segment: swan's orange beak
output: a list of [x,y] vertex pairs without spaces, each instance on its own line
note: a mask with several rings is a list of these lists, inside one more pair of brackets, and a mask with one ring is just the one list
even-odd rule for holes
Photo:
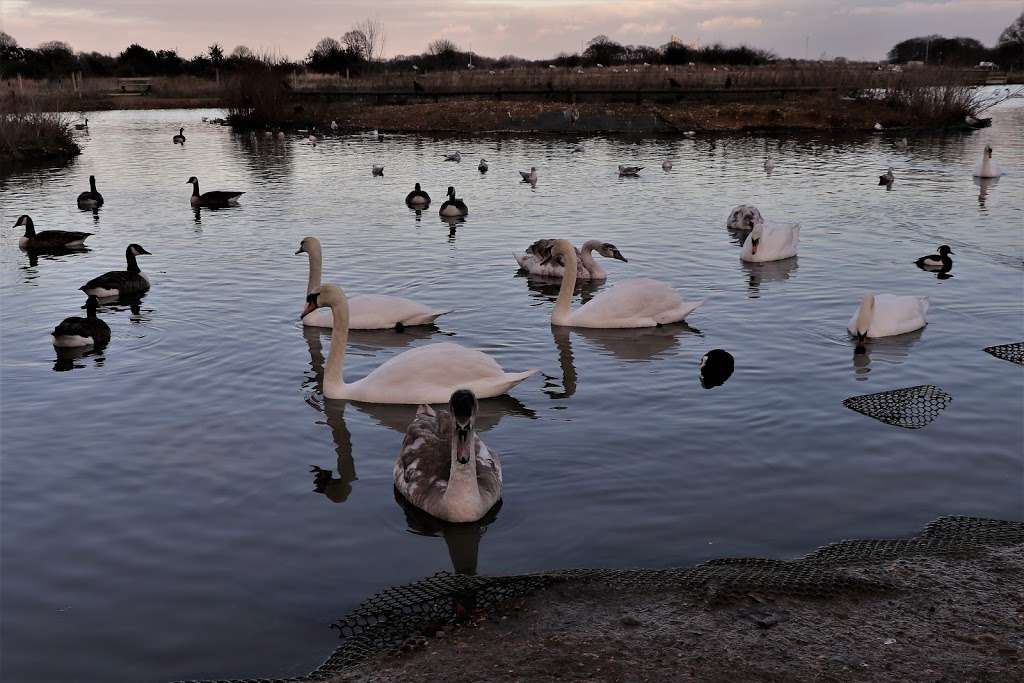
[[307,302],[300,317],[300,321],[302,319],[312,312],[318,308],[311,302]]

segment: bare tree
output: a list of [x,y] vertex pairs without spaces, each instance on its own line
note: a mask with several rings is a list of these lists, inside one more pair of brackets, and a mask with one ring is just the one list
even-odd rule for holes
[[10,50],[18,47],[17,41],[8,33],[0,31],[0,50]]
[[323,59],[342,51],[342,46],[337,39],[327,37],[320,39],[311,52],[310,57],[315,58]]
[[366,19],[355,26],[355,30],[362,33],[365,38],[366,50],[366,57],[368,61],[378,61],[382,59],[385,48],[386,40],[386,33],[382,22],[374,19]]
[[367,61],[372,61],[372,56],[368,36],[361,30],[357,28],[345,33],[342,37],[341,42],[345,48],[354,54],[358,55]]
[[251,49],[244,45],[237,45],[230,54],[230,57],[239,60],[244,60],[251,59],[254,55]]
[[438,55],[448,53],[454,53],[459,51],[458,46],[452,41],[448,39],[438,39],[433,41],[428,45],[427,52],[432,55]]

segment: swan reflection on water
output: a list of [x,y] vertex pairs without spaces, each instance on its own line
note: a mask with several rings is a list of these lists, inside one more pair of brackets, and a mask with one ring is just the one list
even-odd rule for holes
[[600,353],[628,362],[645,362],[671,356],[678,351],[680,338],[689,334],[703,336],[699,329],[690,326],[684,322],[664,326],[643,328],[575,328],[551,325],[551,331],[558,354],[562,377],[560,386],[554,381],[558,378],[545,375],[544,392],[552,399],[570,398],[575,394],[578,379],[572,342],[572,334],[581,337]]
[[779,282],[787,280],[798,270],[799,255],[784,260],[755,263],[740,261],[742,269],[748,281],[748,298],[752,299],[761,298],[761,284]]
[[[515,277],[525,279],[528,289],[531,293],[531,297],[538,300],[535,305],[554,303],[558,297],[562,280],[557,278],[534,275],[522,270],[517,270]],[[605,284],[606,280],[577,279],[574,289],[574,296],[579,294],[581,304],[587,304]]]
[[436,537],[443,537],[447,546],[454,573],[468,575],[476,575],[478,563],[480,541],[490,525],[495,522],[502,506],[502,500],[498,500],[492,508],[478,521],[469,523],[453,523],[438,519],[409,503],[399,491],[393,488],[393,494],[396,502],[404,512],[408,531],[419,536]]
[[[351,434],[347,426],[344,413],[347,406],[352,405],[356,410],[369,416],[378,424],[403,435],[416,413],[417,405],[389,404],[376,404],[338,400],[326,400],[322,398],[325,358],[322,341],[324,334],[329,339],[330,331],[304,326],[302,332],[309,348],[311,376],[304,376],[303,388],[313,388],[317,394],[306,397],[306,402],[317,411],[323,413],[335,444],[337,477],[332,470],[311,463],[309,472],[313,475],[314,491],[335,502],[343,502],[351,495],[353,481],[357,480]],[[497,426],[504,416],[515,415],[536,420],[536,413],[518,400],[508,395],[480,400],[475,425],[476,432],[483,433]],[[409,328],[400,333],[389,330],[363,330],[350,332],[354,339],[359,332],[378,343],[386,341],[376,348],[392,345],[403,346],[418,338],[425,339],[435,332],[423,327]],[[401,439],[396,439],[394,449],[396,456],[401,446]],[[394,341],[408,335],[408,340]]]
[[973,177],[973,183],[979,187],[978,202],[979,206],[984,210],[989,191],[997,186],[1000,179],[999,177],[987,178]]
[[921,328],[908,333],[868,340],[864,346],[854,349],[852,363],[855,376],[858,381],[864,381],[868,379],[872,363],[881,363],[893,365],[900,365],[908,359],[911,351],[921,338],[926,328]]

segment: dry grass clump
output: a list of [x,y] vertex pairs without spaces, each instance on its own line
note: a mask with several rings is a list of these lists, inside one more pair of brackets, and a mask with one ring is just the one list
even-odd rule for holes
[[73,139],[71,131],[71,121],[65,114],[58,112],[45,112],[38,108],[34,110],[0,114],[0,160],[27,162],[59,158],[67,158],[80,154],[80,149]]

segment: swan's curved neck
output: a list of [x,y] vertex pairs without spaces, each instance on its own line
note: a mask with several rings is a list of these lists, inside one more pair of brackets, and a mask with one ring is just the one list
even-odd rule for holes
[[322,269],[322,252],[319,244],[309,244],[306,248],[309,260],[309,275],[307,287],[307,294],[319,289],[321,285]]
[[446,506],[455,513],[463,509],[468,516],[473,516],[473,512],[478,509],[481,503],[481,498],[477,478],[476,466],[477,452],[477,437],[475,431],[471,428],[467,437],[469,452],[468,462],[464,464],[458,463],[458,432],[453,423],[451,433],[451,461],[448,485],[443,497]]
[[592,255],[593,250],[600,247],[602,243],[596,240],[589,240],[584,242],[580,250],[581,254],[580,259],[585,268],[592,273],[598,270],[598,266]]
[[571,313],[571,303],[577,278],[577,259],[574,249],[569,248],[564,255],[564,271],[557,301],[553,310],[551,320],[553,324],[565,324]]
[[333,322],[331,337],[331,344],[324,372],[323,384],[325,396],[337,395],[344,389],[345,385],[343,376],[345,352],[347,347],[349,316],[347,300],[343,300],[331,306]]

